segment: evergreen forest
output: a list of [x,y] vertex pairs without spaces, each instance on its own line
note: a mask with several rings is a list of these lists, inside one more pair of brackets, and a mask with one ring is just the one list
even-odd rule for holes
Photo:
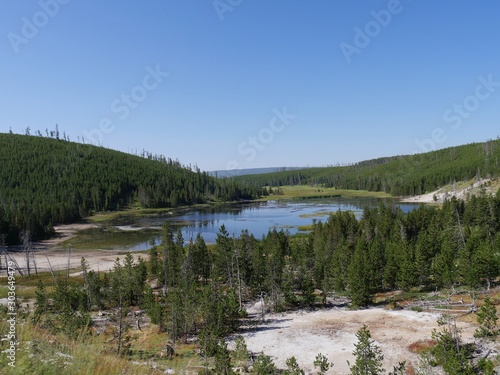
[[141,207],[150,208],[173,207],[220,201],[232,201],[256,198],[262,193],[261,189],[245,187],[231,179],[217,179],[198,169],[182,166],[180,162],[144,151],[138,156],[90,145],[67,141],[66,137],[60,137],[57,130],[48,137],[37,135],[0,134],[0,233],[7,234],[6,243],[17,243],[21,231],[28,231],[33,239],[45,238],[53,233],[53,228],[56,224],[75,222],[97,211],[112,211],[127,207],[136,201]]
[[435,190],[445,185],[460,181],[465,181],[476,178],[498,177],[500,173],[500,140],[496,139],[480,143],[475,143],[412,155],[385,157],[342,166],[335,166],[287,170],[278,172],[255,175],[237,176],[236,180],[260,186],[269,186],[276,187],[288,185],[318,185],[343,189],[378,191],[386,192],[394,196],[404,196],[424,194]]

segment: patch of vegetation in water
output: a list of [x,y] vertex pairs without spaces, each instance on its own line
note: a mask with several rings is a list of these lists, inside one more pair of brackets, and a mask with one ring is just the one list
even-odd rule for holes
[[76,236],[60,244],[59,247],[64,248],[70,247],[74,249],[89,250],[112,250],[118,248],[125,248],[132,245],[148,241],[153,237],[160,235],[160,230],[151,229],[131,230],[127,231],[113,228],[93,228],[79,231]]
[[333,211],[318,211],[318,212],[306,214],[303,214],[299,215],[299,217],[304,218],[311,218],[327,216],[333,214],[337,213]]
[[298,230],[303,232],[310,231],[313,229],[313,225],[311,224],[309,225],[301,225],[297,227]]
[[166,216],[196,208],[206,208],[216,205],[207,203],[205,204],[199,204],[174,208],[143,208],[139,206],[135,206],[124,210],[116,211],[98,212],[86,219],[90,222],[97,223],[106,223],[112,225],[126,225],[134,222],[143,217],[159,217]]
[[323,199],[338,198],[342,198],[342,195],[340,194],[332,194],[330,195],[318,195],[310,196],[296,197],[292,199],[296,199],[301,200],[318,199]]

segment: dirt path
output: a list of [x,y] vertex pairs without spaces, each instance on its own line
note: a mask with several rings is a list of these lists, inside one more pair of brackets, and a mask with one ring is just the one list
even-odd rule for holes
[[[286,368],[285,362],[288,357],[295,356],[300,366],[308,373],[315,373],[313,366],[314,358],[319,352],[327,355],[330,361],[334,362],[334,366],[327,374],[348,374],[350,370],[346,360],[353,362],[354,358],[352,352],[357,341],[355,334],[365,323],[371,332],[372,337],[381,348],[384,354],[384,367],[389,370],[400,361],[407,360],[407,363],[418,364],[418,356],[408,350],[408,346],[416,341],[430,339],[432,330],[438,328],[437,321],[439,315],[409,311],[391,311],[380,308],[353,311],[342,308],[332,308],[332,309],[309,312],[304,311],[279,314],[266,314],[266,322],[255,330],[242,333],[249,350],[255,353],[263,351],[266,355],[270,355],[279,368]],[[475,327],[465,323],[458,323],[459,327],[463,329],[462,335],[467,342],[472,336]],[[230,346],[234,346],[234,342],[230,342]]]

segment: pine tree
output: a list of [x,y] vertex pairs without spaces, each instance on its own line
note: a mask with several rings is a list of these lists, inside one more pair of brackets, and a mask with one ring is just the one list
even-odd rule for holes
[[260,354],[256,359],[254,365],[254,373],[258,375],[272,375],[277,374],[279,373],[277,368],[271,358],[272,357],[262,354]]
[[171,270],[171,266],[170,262],[171,258],[171,253],[176,251],[172,248],[174,248],[173,237],[170,224],[168,221],[165,221],[162,228],[162,237],[163,235],[162,244],[162,273],[161,277],[159,281],[163,284],[164,293],[166,293],[168,287],[171,283],[169,271]]
[[234,358],[239,361],[246,363],[249,361],[250,357],[247,347],[247,346],[243,337],[244,336],[238,336],[236,339],[236,346],[234,354]]
[[348,276],[349,282],[349,290],[353,307],[363,307],[368,305],[372,302],[373,296],[373,289],[371,284],[368,259],[368,248],[365,240],[361,239],[358,243],[354,252],[353,257],[349,266]]
[[487,286],[488,291],[491,285],[491,281],[495,279],[499,274],[499,264],[498,257],[495,253],[494,248],[490,246],[487,242],[483,242],[479,247],[473,257],[470,267],[474,272],[478,280],[485,279]]
[[214,276],[224,283],[228,283],[232,288],[233,280],[233,266],[232,262],[233,254],[233,242],[228,233],[224,225],[223,224],[220,228],[216,238],[216,250],[214,266]]
[[477,321],[480,326],[475,332],[474,335],[476,337],[488,337],[497,336],[499,332],[498,330],[497,323],[498,319],[496,306],[494,305],[489,297],[485,297],[483,305],[479,309],[477,313]]
[[355,357],[355,362],[352,367],[348,361],[352,375],[375,375],[385,373],[382,367],[383,355],[379,346],[375,344],[371,337],[371,333],[365,324],[356,334],[358,340],[355,346],[353,353]]
[[210,272],[211,264],[209,253],[204,239],[199,232],[196,237],[195,242],[193,248],[192,256],[193,272],[197,280],[202,280],[206,283],[210,276]]
[[323,375],[334,365],[333,362],[329,362],[327,356],[326,356],[321,353],[319,353],[316,357],[314,361],[314,367],[319,369],[318,373],[316,374],[320,375]]
[[33,319],[33,321],[35,324],[39,322],[43,316],[47,313],[49,309],[48,298],[45,286],[43,282],[39,280],[35,294],[36,295],[35,308]]
[[418,286],[418,271],[417,266],[415,260],[415,250],[413,245],[406,244],[404,248],[405,252],[403,253],[399,270],[398,275],[398,279],[397,284],[399,288],[405,291],[409,291],[413,287]]
[[231,359],[229,355],[229,352],[227,348],[227,344],[222,340],[220,340],[217,345],[217,349],[215,355],[215,373],[219,375],[231,375],[234,373],[232,369],[231,363]]
[[297,362],[296,358],[293,356],[286,360],[287,369],[284,370],[283,374],[286,375],[304,375],[304,372],[300,367]]
[[432,333],[432,339],[437,342],[436,346],[432,347],[430,351],[437,364],[442,366],[445,373],[451,375],[459,374],[470,375],[475,373],[474,369],[468,358],[469,355],[468,348],[462,344],[460,332],[456,325],[456,320],[448,316],[443,316],[438,320],[438,324],[444,328],[440,331],[434,330]]

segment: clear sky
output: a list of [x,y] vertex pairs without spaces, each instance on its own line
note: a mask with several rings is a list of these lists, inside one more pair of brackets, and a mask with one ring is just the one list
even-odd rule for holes
[[380,1],[326,0],[108,0],[104,1],[58,0],[25,1],[7,0],[2,2],[0,17],[0,131],[23,133],[28,125],[33,130],[54,129],[56,124],[74,140],[84,137],[91,142],[122,151],[146,150],[180,160],[184,164],[196,164],[204,170],[274,166],[316,166],[354,162],[377,157],[413,153],[494,138],[500,134],[500,1],[474,1],[388,0]]

